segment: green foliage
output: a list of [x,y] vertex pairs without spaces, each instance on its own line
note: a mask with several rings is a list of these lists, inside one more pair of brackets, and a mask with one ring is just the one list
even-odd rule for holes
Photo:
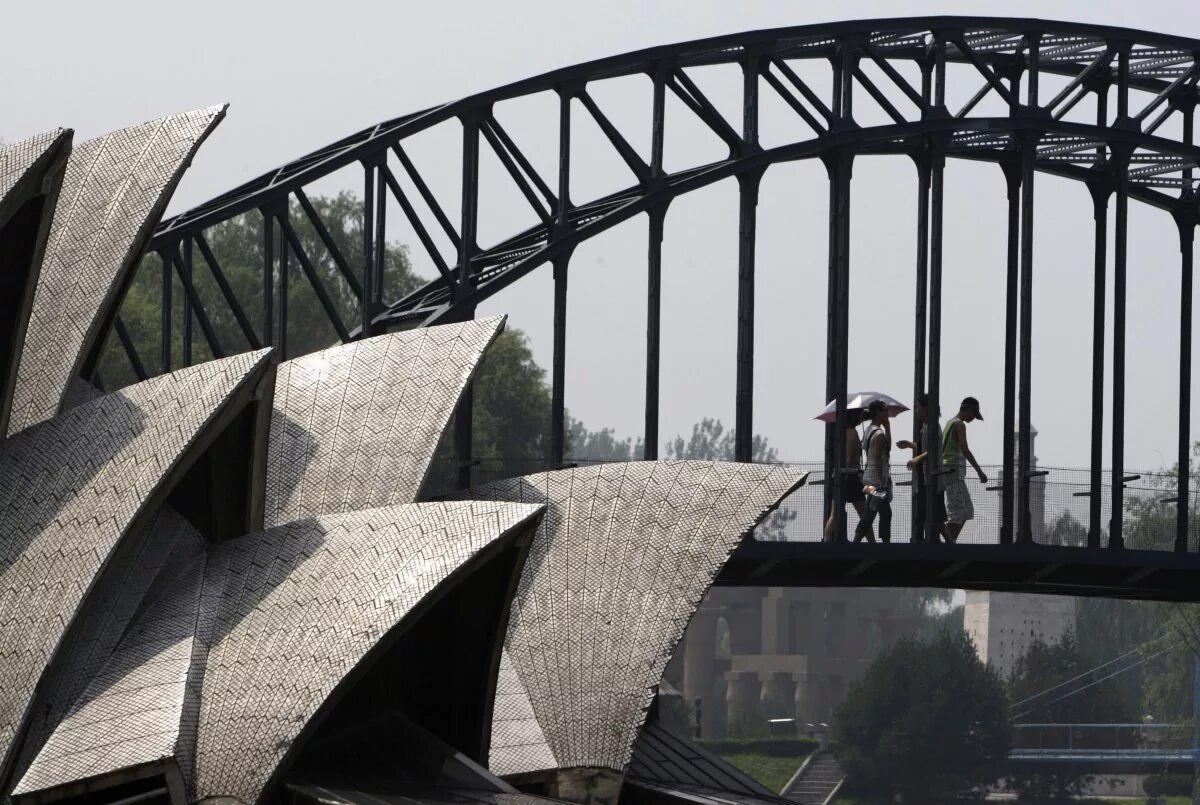
[[707,749],[721,755],[732,753],[752,754],[793,759],[802,759],[819,748],[819,742],[811,739],[803,738],[737,739],[728,738],[720,740],[703,740],[699,742]]
[[1191,775],[1183,774],[1153,774],[1143,778],[1143,789],[1149,796],[1188,796],[1192,793],[1193,779]]
[[1073,516],[1069,511],[1064,510],[1055,521],[1050,524],[1046,531],[1045,540],[1046,544],[1064,546],[1086,546],[1088,534],[1087,528],[1077,520]]
[[965,607],[961,605],[944,610],[936,610],[932,608],[926,608],[922,610],[922,616],[917,629],[916,636],[921,639],[929,639],[943,632],[948,632],[960,633],[964,631],[964,623]]
[[[691,437],[685,441],[683,435],[678,435],[664,446],[663,458],[717,461],[734,461],[736,456],[735,449],[735,431],[726,432],[720,420],[706,417],[693,426]],[[776,509],[755,530],[754,535],[756,539],[767,541],[785,539],[787,527],[799,515],[796,511],[785,509]],[[778,451],[770,446],[766,437],[757,434],[753,436],[751,460],[757,463],[778,463]]]
[[486,354],[476,373],[474,427],[474,455],[482,460],[482,472],[505,476],[530,473],[544,468],[548,450],[550,395],[545,380],[545,370],[536,363],[526,335],[518,329],[512,328],[503,332]]
[[[1176,504],[1162,502],[1163,498],[1172,497],[1176,494],[1179,466],[1176,464],[1162,472],[1143,476],[1136,484],[1137,488],[1126,491],[1124,526],[1124,537],[1126,546],[1131,548],[1173,550],[1176,529]],[[1194,550],[1200,538],[1200,498],[1192,496],[1189,502],[1189,546]],[[1188,470],[1194,479],[1200,473],[1200,441],[1193,448]]]
[[787,783],[803,761],[802,758],[776,757],[767,755],[747,753],[735,753],[720,756],[724,760],[745,773],[772,791],[779,792]]
[[693,735],[694,723],[694,713],[691,704],[686,701],[682,695],[664,695],[660,692],[656,699],[657,707],[657,722],[668,731],[683,738],[689,738]]
[[[236,299],[240,302],[254,333],[261,339],[263,328],[263,284],[262,273],[264,240],[261,214],[252,211],[220,223],[205,231],[205,238]],[[119,312],[139,355],[149,371],[161,365],[162,262],[156,254],[142,259]],[[287,357],[295,357],[335,344],[338,338],[296,254],[288,256],[287,291],[288,318]],[[301,247],[346,328],[353,328],[361,319],[358,300],[331,253],[299,206],[293,203],[289,217]],[[344,192],[332,197],[313,196],[310,201],[351,271],[360,273],[363,260],[362,204],[354,195]],[[192,278],[198,296],[224,354],[246,351],[250,345],[200,249],[194,247]],[[386,300],[398,299],[423,284],[413,271],[406,246],[388,242],[384,256],[384,291]],[[115,389],[136,381],[132,368],[114,333],[104,347],[98,369],[107,389]],[[183,288],[177,275],[173,277],[172,367],[183,366]],[[209,360],[213,354],[196,318],[193,324],[193,363]],[[275,265],[276,299],[273,328],[279,340],[278,290],[279,262]]]
[[[1162,635],[1165,626],[1158,604],[1102,598],[1081,598],[1077,600],[1076,619],[1076,633],[1078,645],[1084,648],[1089,659],[1094,665],[1117,657]],[[1119,693],[1125,709],[1133,713],[1143,708],[1143,693],[1146,668],[1139,667],[1113,678],[1112,685]]]
[[715,656],[719,659],[729,659],[731,656],[731,632],[728,621],[722,616],[718,618],[716,626],[716,637]]
[[[1017,660],[1012,675],[1008,681],[1008,695],[1015,704],[1059,684],[1079,676],[1090,670],[1095,664],[1080,650],[1072,631],[1067,631],[1057,643],[1033,642],[1025,654]],[[1020,720],[1029,723],[1127,723],[1135,716],[1124,708],[1112,685],[1107,680],[1087,687],[1080,692],[1069,696],[1053,695],[1039,699],[1029,706],[1021,707]]]
[[1145,715],[1150,715],[1159,723],[1191,724],[1193,717],[1193,700],[1195,692],[1194,669],[1196,658],[1190,645],[1185,643],[1174,647],[1148,661],[1143,668],[1142,710]]
[[[1086,673],[1095,665],[1078,647],[1073,632],[1068,631],[1057,643],[1034,642],[1017,662],[1008,683],[1010,700],[1018,703]],[[1129,723],[1134,717],[1125,707],[1119,692],[1111,681],[1104,681],[1083,688],[1080,692],[1064,696],[1071,688],[1039,699],[1027,706],[1018,706],[1018,720],[1027,723],[1081,724]],[[1080,795],[1093,776],[1081,773],[1075,768],[1050,769],[1044,773],[1015,774],[1010,779],[1010,787],[1017,792],[1020,801],[1043,803],[1069,802]]]
[[780,792],[809,755],[819,747],[818,742],[806,739],[787,739],[702,741],[701,745],[773,791]]
[[[683,459],[731,461],[735,460],[735,433],[731,430],[727,432],[719,419],[704,418],[693,427],[691,437],[685,441],[683,435],[678,435],[672,440],[666,443],[663,453],[665,459]],[[766,438],[756,434],[752,442],[752,461],[762,463],[778,463],[777,449],[770,447]]]
[[568,415],[566,425],[566,456],[570,461],[584,462],[627,461],[641,459],[644,455],[644,444],[640,438],[635,442],[630,438],[618,439],[613,429],[605,428],[592,432],[580,421]]
[[770,738],[770,732],[766,715],[757,704],[727,723],[726,728],[726,736],[732,739],[745,741],[750,740],[756,741]]
[[884,794],[901,793],[908,802],[932,802],[990,783],[1001,774],[1009,746],[1008,708],[1004,687],[996,672],[982,663],[965,633],[947,630],[924,642],[905,637],[879,656],[851,687],[834,720],[835,753],[844,770],[860,790]]
[[[474,476],[481,481],[544,470],[549,455],[550,395],[545,372],[534,360],[526,335],[512,327],[497,339],[477,371],[474,386],[473,455],[480,461]],[[311,202],[335,247],[331,251],[300,206],[293,201],[288,216],[303,254],[337,315],[349,331],[361,322],[360,303],[334,254],[356,278],[364,266],[363,205],[355,195],[344,191],[333,197],[312,196]],[[265,245],[262,214],[251,211],[208,228],[204,235],[215,261],[240,306],[254,335],[262,341],[264,286],[262,272]],[[119,312],[139,357],[151,375],[162,368],[163,269],[159,256],[145,257],[135,271]],[[289,243],[286,275],[288,320],[286,359],[299,356],[336,344],[339,338],[299,256]],[[220,349],[227,355],[249,350],[251,343],[215,279],[214,271],[198,245],[192,251],[192,282]],[[641,440],[618,439],[612,429],[589,430],[583,423],[568,416],[567,457],[579,461],[638,460],[644,452]],[[726,433],[718,420],[705,419],[695,427],[689,443],[678,437],[666,446],[666,457],[733,460],[733,433]],[[424,283],[413,271],[407,247],[392,241],[384,245],[384,304],[403,297]],[[109,391],[137,381],[136,375],[115,332],[103,347],[98,369],[102,383]],[[184,287],[172,270],[171,368],[184,365]],[[456,467],[451,439],[443,439],[431,477],[430,490],[452,487]],[[280,344],[281,231],[276,226],[273,329],[275,344]],[[191,359],[194,364],[212,359],[214,353],[193,313]],[[755,461],[774,461],[778,458],[764,437],[754,436]],[[759,534],[781,533],[789,517],[777,511]]]

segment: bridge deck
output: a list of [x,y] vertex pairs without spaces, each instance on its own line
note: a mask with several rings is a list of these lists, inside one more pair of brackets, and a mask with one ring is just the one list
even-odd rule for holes
[[748,539],[737,549],[715,582],[723,586],[864,587],[935,587],[1187,602],[1200,602],[1200,554],[1121,549],[1095,549],[1027,544],[991,545],[965,544],[946,545],[795,542],[771,542]]

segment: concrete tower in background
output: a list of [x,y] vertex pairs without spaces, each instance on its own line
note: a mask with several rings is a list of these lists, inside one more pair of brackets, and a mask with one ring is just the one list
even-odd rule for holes
[[[1063,634],[1075,628],[1075,599],[1066,597],[987,592],[966,592],[964,627],[974,644],[980,658],[1007,679],[1015,667],[1017,659],[1023,655],[1034,641],[1057,642]],[[1046,518],[1044,476],[1034,476],[1030,483],[1030,527],[1032,539],[1038,543],[1044,539]],[[1030,469],[1038,470],[1035,447],[1037,431],[1031,427],[1031,446]],[[1013,522],[1019,522],[1015,512]],[[1014,433],[1014,441],[1019,437]]]
[[975,646],[981,660],[995,668],[1006,680],[1015,667],[1017,661],[1037,639],[1047,643],[1057,642],[1068,630],[1074,630],[1076,613],[1076,601],[1073,597],[987,592],[966,592],[964,627]]

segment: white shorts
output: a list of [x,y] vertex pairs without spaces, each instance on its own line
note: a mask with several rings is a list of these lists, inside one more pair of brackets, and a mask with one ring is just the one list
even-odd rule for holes
[[946,522],[961,525],[974,518],[973,504],[964,480],[959,479],[948,483],[945,490]]

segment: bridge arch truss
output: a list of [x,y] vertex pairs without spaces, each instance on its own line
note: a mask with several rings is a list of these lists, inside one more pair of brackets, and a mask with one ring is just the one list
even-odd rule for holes
[[[1111,389],[1112,547],[1122,547],[1126,279],[1129,200],[1141,201],[1170,215],[1178,227],[1180,255],[1179,461],[1188,467],[1194,236],[1200,217],[1200,152],[1194,133],[1200,78],[1200,40],[1117,28],[1032,19],[929,17],[860,21],[757,31],[643,50],[573,66],[377,124],[287,164],[159,225],[149,247],[163,265],[163,348],[157,364],[138,354],[118,313],[112,328],[140,377],[171,369],[170,324],[178,304],[184,305],[185,362],[189,359],[193,317],[214,356],[243,348],[221,343],[191,279],[194,271],[210,271],[250,348],[273,344],[287,354],[286,265],[296,259],[343,342],[392,329],[470,318],[479,304],[546,263],[552,265],[554,288],[550,465],[564,463],[567,288],[572,251],[583,242],[639,215],[648,218],[645,458],[657,458],[662,244],[665,219],[673,199],[725,179],[736,179],[739,195],[738,290],[735,433],[738,460],[750,460],[753,429],[755,241],[759,187],[765,171],[777,163],[818,158],[827,170],[829,201],[826,397],[844,401],[847,381],[851,175],[857,156],[887,154],[911,157],[917,174],[914,395],[927,392],[935,411],[940,394],[942,248],[945,170],[948,158],[993,162],[1003,170],[1008,189],[1003,431],[1020,435],[1004,442],[999,542],[1029,542],[1032,316],[1036,175],[1044,173],[1083,182],[1091,192],[1096,224],[1091,427],[1090,546],[1100,548],[1105,389]],[[205,239],[205,230],[253,210],[262,214],[262,309],[251,314],[230,286]],[[363,260],[354,265],[337,249],[305,189],[338,171],[356,166],[362,170]],[[572,198],[571,142],[582,118],[590,119],[634,180],[624,189],[594,198]],[[394,200],[439,276],[406,296],[389,295],[384,272],[388,198]],[[480,163],[484,152],[493,154],[528,207],[528,225],[491,244],[480,243]],[[506,103],[546,95],[558,105],[557,121],[546,135],[560,146],[554,171],[540,170],[500,120]],[[406,146],[411,138],[442,123],[461,124],[459,188],[453,200],[435,192]],[[650,84],[650,147],[638,147],[605,112],[594,89],[602,81],[640,75]],[[667,170],[666,99],[673,98],[724,145],[722,159]],[[294,216],[306,217],[325,245],[358,303],[357,321],[343,320],[296,235]],[[742,71],[740,119],[724,114],[693,76],[698,69],[731,64]],[[759,132],[761,100],[769,92],[785,103],[806,135],[782,144],[764,145]],[[843,401],[826,433],[826,510],[843,512],[844,454],[831,448],[848,425]],[[461,414],[456,431],[460,482],[470,483],[470,419]],[[1187,552],[1188,505],[1177,505],[1176,551]],[[950,81],[971,82],[975,91],[963,105],[947,101]],[[1106,307],[1113,317],[1111,377],[1105,378]],[[1112,215],[1114,293],[1106,293],[1110,206]],[[814,82],[804,65],[827,63],[829,80]],[[1177,501],[1190,499],[1188,473],[1179,473]],[[182,282],[184,300],[171,300],[172,273]],[[935,428],[926,447],[939,455]]]

